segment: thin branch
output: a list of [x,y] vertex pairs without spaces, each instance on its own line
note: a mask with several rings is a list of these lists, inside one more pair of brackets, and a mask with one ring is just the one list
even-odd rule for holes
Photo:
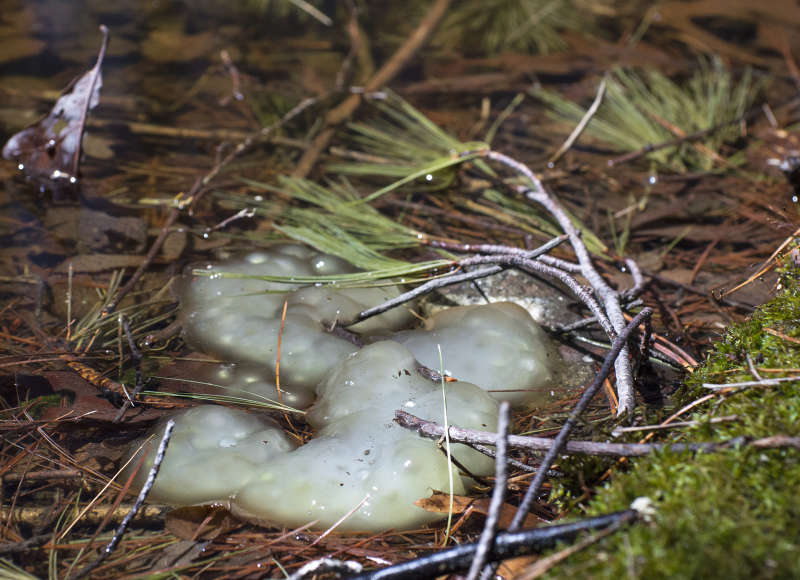
[[497,455],[495,463],[495,483],[484,527],[478,542],[478,545],[467,575],[467,580],[476,580],[486,562],[495,539],[498,527],[501,509],[504,502],[506,489],[508,472],[506,460],[507,454],[507,442],[509,422],[509,405],[508,401],[502,401],[499,409],[497,441]]
[[[455,273],[430,280],[404,293],[381,304],[363,311],[350,320],[340,321],[337,326],[346,327],[380,314],[435,290],[466,281],[474,280],[490,276],[503,271],[506,267],[499,265],[467,272]],[[566,236],[560,236],[533,250],[525,250],[508,246],[456,244],[431,240],[425,243],[433,247],[462,251],[471,251],[477,249],[486,253],[499,252],[529,259],[537,258],[554,248],[566,240]],[[454,267],[459,268],[476,264],[477,257],[473,256],[454,263]],[[496,259],[486,258],[480,258],[487,262],[497,262],[501,261],[502,256]],[[576,281],[573,286],[579,287]]]
[[[603,303],[604,311],[601,317],[594,310],[610,339],[625,330],[625,321],[622,310],[620,294],[608,285],[595,268],[588,251],[581,239],[580,233],[559,202],[547,192],[538,177],[525,165],[499,152],[489,150],[479,152],[487,158],[502,164],[518,173],[530,182],[531,188],[518,188],[526,199],[542,206],[555,218],[561,228],[568,236],[579,265],[581,274],[588,281],[599,300]],[[634,405],[633,379],[627,344],[622,343],[620,354],[615,363],[615,370],[619,402],[618,415],[630,412]],[[605,315],[613,328],[610,332],[603,322]]]
[[601,105],[605,93],[607,82],[607,75],[605,75],[602,80],[598,88],[597,93],[593,102],[583,117],[571,133],[567,139],[558,150],[548,161],[548,167],[553,167],[558,160],[569,150],[584,130]]
[[[509,457],[506,458],[507,463],[516,468],[528,472],[537,472],[536,468]],[[490,447],[478,444],[469,444],[472,448],[489,457],[496,459],[497,455],[495,451]],[[550,476],[557,476],[554,471]]]
[[358,574],[362,569],[361,563],[351,561],[343,561],[330,558],[323,558],[306,563],[286,580],[302,580],[308,577],[316,578],[319,575],[328,572]]
[[95,569],[113,553],[125,532],[129,524],[141,508],[154,483],[162,462],[174,429],[175,423],[174,419],[170,419],[167,423],[161,440],[155,456],[153,465],[143,486],[132,508],[119,525],[110,541],[102,551],[97,559],[78,572],[74,577],[74,579],[80,578],[86,576]]
[[[559,541],[572,541],[581,532],[604,529],[611,526],[634,522],[641,516],[634,508],[565,524],[554,525],[516,532],[500,532],[497,536],[491,550],[490,559],[496,561],[514,557],[538,553],[551,548]],[[432,554],[385,568],[348,577],[348,580],[418,580],[424,578],[432,578],[468,568],[476,553],[478,544],[470,543],[444,550],[440,550]]]
[[[743,445],[761,449],[770,448],[800,448],[800,437],[791,437],[784,435],[775,435],[750,441],[745,438],[739,437],[721,442],[680,443],[674,444],[622,443],[609,443],[589,441],[570,441],[558,452],[564,454],[579,454],[621,457],[640,457],[666,449],[673,453],[686,452],[711,452],[720,451]],[[422,436],[436,440],[442,437],[445,432],[444,427],[434,422],[421,419],[404,411],[396,410],[394,419],[400,426],[417,432]],[[450,425],[449,435],[452,442],[466,444],[471,446],[490,445],[497,445],[497,434],[490,432],[466,429]],[[509,447],[535,451],[552,452],[557,439],[526,436],[509,435],[508,442]],[[536,472],[543,470],[541,465]],[[545,474],[550,476],[552,472]]]
[[713,390],[735,389],[759,386],[765,387],[772,386],[777,386],[782,383],[787,382],[800,382],[800,377],[794,376],[796,377],[783,377],[768,379],[764,379],[753,381],[745,381],[733,383],[713,384],[715,383],[704,383],[701,385],[705,388]]
[[140,395],[145,386],[141,366],[142,356],[136,345],[132,335],[129,323],[126,317],[120,315],[121,322],[131,351],[131,356],[134,362],[135,370],[135,387],[133,393],[123,403],[118,413],[112,422],[117,423],[121,421],[128,408],[134,406],[134,402]]

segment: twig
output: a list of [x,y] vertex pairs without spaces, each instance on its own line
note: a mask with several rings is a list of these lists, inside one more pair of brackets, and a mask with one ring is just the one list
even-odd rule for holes
[[[581,239],[580,233],[559,202],[547,192],[538,177],[525,165],[501,153],[489,150],[481,152],[485,157],[508,167],[527,179],[531,183],[531,188],[519,188],[527,200],[540,205],[556,220],[561,228],[568,236],[579,265],[581,274],[590,284],[594,293],[603,304],[604,310],[600,315],[593,310],[610,339],[625,330],[625,321],[622,311],[620,294],[609,286],[593,265],[588,251]],[[615,363],[615,370],[619,402],[618,415],[630,412],[634,405],[633,380],[627,344],[622,343],[620,354]],[[613,329],[610,333],[603,320],[606,315]]]
[[111,540],[106,546],[95,561],[86,566],[75,575],[74,579],[84,577],[94,570],[109,556],[113,553],[131,521],[136,515],[141,508],[154,483],[162,462],[175,426],[175,419],[170,419],[167,423],[161,440],[155,456],[153,465],[143,486],[133,506],[115,531]]
[[362,571],[362,567],[360,563],[352,561],[343,561],[330,558],[323,558],[306,563],[286,580],[301,580],[310,576],[315,577],[321,572],[329,571],[356,574]]
[[622,526],[624,522],[618,522],[583,539],[575,544],[546,557],[539,559],[520,574],[515,576],[515,580],[533,580],[539,577],[548,571],[554,566],[560,563],[570,556],[596,543],[602,539],[614,533]]
[[[352,320],[339,321],[339,326],[346,327],[380,314],[409,301],[438,289],[463,282],[487,277],[503,271],[506,267],[499,265],[495,265],[488,268],[479,269],[469,272],[455,273],[430,280],[411,290],[404,293],[381,304],[358,313]],[[549,251],[565,241],[567,236],[560,236],[533,250],[526,250],[506,246],[484,245],[454,244],[438,241],[429,241],[424,243],[429,246],[462,251],[472,251],[476,249],[489,253],[503,253],[530,259],[536,258]],[[477,264],[475,256],[454,262],[453,267],[464,267]],[[501,261],[502,257],[497,259],[481,258],[488,262]]]
[[[451,0],[436,0],[418,26],[399,48],[365,85],[362,93],[370,93],[380,89],[395,77],[425,43],[446,12]],[[319,156],[332,140],[337,126],[350,118],[360,104],[363,94],[352,94],[326,115],[324,126],[304,153],[292,174],[296,177],[306,177],[310,172]]]
[[701,385],[705,388],[713,390],[734,389],[758,386],[777,386],[784,382],[800,382],[800,377],[779,377],[781,378],[764,379],[753,381],[745,381],[733,383],[713,384],[715,383],[704,383]]
[[536,248],[531,250],[512,246],[489,244],[467,244],[455,243],[439,240],[423,240],[422,244],[437,248],[446,249],[464,253],[469,252],[488,254],[503,254],[518,255],[525,258],[530,259],[536,258],[548,252],[568,240],[568,236],[564,234],[555,238]]
[[12,554],[37,548],[52,538],[52,533],[46,533],[33,536],[25,540],[11,543],[4,543],[0,545],[0,555]]
[[[567,443],[569,435],[576,424],[579,417],[599,390],[610,372],[612,367],[620,357],[625,356],[626,347],[629,338],[641,322],[652,315],[652,309],[645,308],[625,327],[620,331],[619,335],[615,338],[610,351],[607,355],[600,370],[590,386],[585,390],[581,398],[562,427],[552,446],[543,459],[540,468],[529,487],[508,529],[514,531],[520,528],[526,517],[543,483],[547,472],[552,466],[558,455]],[[622,398],[620,394],[620,407],[622,407]]]
[[637,426],[625,427],[615,427],[610,435],[616,437],[624,433],[646,431],[652,431],[686,427],[695,426],[706,423],[714,424],[716,423],[736,421],[740,418],[736,415],[728,415],[730,416],[714,417],[707,421],[694,420],[690,421],[678,421],[665,424]]
[[[467,575],[467,580],[476,580],[488,558],[497,532],[500,514],[505,496],[508,472],[506,460],[507,456],[507,442],[509,422],[509,404],[506,400],[500,403],[498,419],[497,448],[497,455],[495,463],[495,478],[494,487],[484,527],[478,542],[478,545]],[[491,568],[487,568],[481,576],[482,580],[486,576],[485,571],[491,572]]]
[[[634,508],[570,523],[550,526],[515,532],[502,532],[497,534],[489,558],[494,561],[541,552],[554,546],[560,541],[572,541],[580,532],[603,529],[615,525],[633,522],[641,516]],[[438,577],[444,574],[467,568],[477,552],[477,544],[471,543],[461,545],[382,569],[348,577],[349,580],[415,580]]]
[[[747,445],[758,448],[800,447],[800,437],[789,437],[781,434],[751,441],[741,437],[721,442],[678,443],[673,444],[627,443],[609,443],[589,441],[570,441],[558,452],[565,454],[579,454],[622,457],[640,457],[666,449],[673,453],[686,452],[712,452],[725,450],[736,446]],[[403,427],[416,431],[422,436],[432,439],[439,439],[445,434],[444,427],[434,422],[423,420],[399,409],[395,414],[395,421]],[[465,429],[456,426],[450,426],[449,433],[451,441],[471,445],[497,445],[497,434],[490,432]],[[531,451],[552,451],[557,440],[549,438],[510,435],[507,442],[510,447],[524,449]],[[540,466],[538,472],[544,468]]]
[[569,150],[584,130],[601,105],[605,93],[607,82],[607,75],[604,76],[598,88],[596,96],[592,104],[567,139],[548,161],[548,167],[554,167],[555,163]]
[[[609,168],[635,160],[652,152],[686,143],[696,141],[727,127],[731,125],[739,124],[753,119],[762,112],[761,104],[752,107],[750,110],[736,118],[720,123],[712,127],[689,134],[683,137],[672,139],[656,144],[649,144],[639,149],[606,161]],[[779,103],[778,107],[792,106],[798,102],[798,97],[792,97],[781,103]]]
[[[521,470],[528,472],[534,472],[538,470],[536,468],[509,457],[506,457],[507,463]],[[495,451],[490,447],[478,444],[470,444],[470,447],[489,457],[496,459],[497,455]],[[556,476],[555,471],[549,475]]]

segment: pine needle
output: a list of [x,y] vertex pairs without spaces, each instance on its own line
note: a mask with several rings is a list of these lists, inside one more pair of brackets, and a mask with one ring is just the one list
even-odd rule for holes
[[[586,133],[621,150],[631,151],[674,139],[677,131],[688,134],[725,124],[740,118],[753,103],[762,83],[755,83],[748,68],[737,82],[718,59],[699,61],[697,72],[683,83],[679,83],[656,71],[651,71],[641,74],[629,69],[617,69],[609,76],[606,99],[588,125]],[[715,131],[702,141],[702,148],[695,143],[685,142],[676,147],[651,152],[648,156],[660,166],[678,172],[711,170],[720,156],[722,146],[738,137],[739,128],[732,123],[728,127]],[[584,115],[583,107],[551,91],[536,89],[532,93],[551,107],[555,117],[573,125]],[[726,162],[737,162],[736,157]]]

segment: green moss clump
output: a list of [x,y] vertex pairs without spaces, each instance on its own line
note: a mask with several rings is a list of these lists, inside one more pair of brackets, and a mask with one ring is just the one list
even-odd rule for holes
[[[743,446],[729,450],[704,454],[663,452],[633,461],[630,471],[616,473],[611,483],[599,490],[589,507],[587,516],[627,508],[636,497],[649,496],[659,510],[652,524],[638,523],[577,554],[551,572],[551,577],[611,578],[800,578],[800,501],[796,498],[800,487],[800,452],[796,449],[757,450]],[[687,381],[684,403],[709,393],[702,383],[729,383],[753,379],[746,361],[748,355],[760,369],[785,369],[785,373],[768,373],[769,377],[797,375],[800,368],[800,345],[764,330],[771,329],[789,337],[800,337],[800,286],[795,275],[785,274],[782,292],[744,323],[731,327],[700,369]],[[758,438],[775,435],[800,436],[800,381],[783,383],[778,387],[756,387],[719,395],[697,410],[692,418],[701,421],[701,425],[664,437],[665,442],[723,441],[737,437]],[[736,414],[737,421],[711,424],[709,418]]]

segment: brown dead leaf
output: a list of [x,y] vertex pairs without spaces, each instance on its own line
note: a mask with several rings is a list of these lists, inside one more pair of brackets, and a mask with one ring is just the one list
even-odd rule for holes
[[[434,491],[429,498],[421,498],[413,503],[419,507],[427,511],[437,513],[448,513],[450,509],[450,495],[448,494]],[[476,499],[465,496],[453,496],[453,513],[458,514],[463,513]]]
[[224,508],[220,506],[184,506],[171,511],[166,515],[165,529],[183,540],[210,540],[229,532],[242,524]]
[[101,68],[108,41],[107,29],[102,26],[103,40],[97,61],[94,67],[72,82],[59,97],[49,114],[38,122],[13,135],[4,146],[2,152],[3,157],[17,162],[20,170],[28,177],[53,190],[58,198],[77,189],[82,140],[88,111],[99,105],[102,82]]
[[[62,405],[58,407],[50,407],[44,410],[41,419],[46,421],[55,419],[67,415],[71,418],[87,415],[85,420],[96,421],[112,421],[118,413],[118,409],[111,404],[107,399],[100,396],[98,389],[72,371],[49,371],[41,374],[48,381],[54,393],[62,395]],[[134,424],[141,421],[150,422],[161,416],[161,412],[151,409],[146,409],[141,405],[127,411],[125,418],[126,425]]]
[[[453,496],[453,514],[463,514],[470,506],[474,512],[485,516],[488,514],[490,498],[473,498],[466,496]],[[435,491],[430,497],[417,500],[414,504],[425,510],[436,513],[448,513],[450,505],[450,494]],[[500,530],[507,528],[510,524],[517,510],[516,506],[506,503],[501,508],[499,523]],[[523,524],[524,528],[535,527],[547,521],[533,514],[528,514]]]

